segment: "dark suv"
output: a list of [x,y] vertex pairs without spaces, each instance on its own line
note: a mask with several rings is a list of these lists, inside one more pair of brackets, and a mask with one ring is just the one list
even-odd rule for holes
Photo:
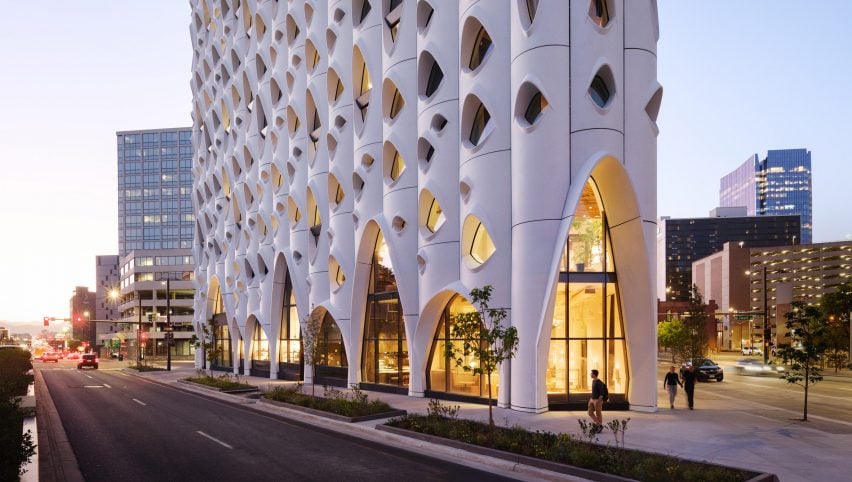
[[80,360],[77,365],[78,370],[84,367],[91,367],[95,369],[98,369],[99,360],[95,354],[83,354]]
[[709,381],[710,379],[714,379],[718,382],[723,381],[724,376],[723,369],[710,359],[702,359],[696,364],[698,371],[698,381]]

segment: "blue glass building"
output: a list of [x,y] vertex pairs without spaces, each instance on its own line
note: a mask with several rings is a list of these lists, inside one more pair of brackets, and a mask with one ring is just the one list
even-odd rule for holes
[[748,215],[801,215],[801,236],[799,242],[803,244],[812,244],[812,185],[811,152],[806,149],[785,149],[783,150],[769,150],[766,157],[761,161],[756,154],[750,157],[736,169],[722,178],[720,184],[720,206],[727,207],[746,206]]

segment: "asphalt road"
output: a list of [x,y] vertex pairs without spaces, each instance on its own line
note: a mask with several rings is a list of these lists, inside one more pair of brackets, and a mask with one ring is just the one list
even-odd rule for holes
[[442,481],[509,480],[501,477],[389,447],[296,424],[258,412],[143,380],[116,370],[77,370],[64,364],[46,366],[39,364],[86,481],[173,481],[358,480]]
[[[740,355],[725,354],[711,358],[718,364],[723,367],[725,375],[723,383],[713,381],[696,384],[696,408],[700,408],[702,399],[723,399],[730,400],[733,407],[737,407],[738,401],[743,400],[757,403],[767,408],[759,411],[760,415],[780,419],[794,419],[803,417],[804,391],[802,387],[790,383],[774,375],[757,376],[740,374],[735,368],[736,360]],[[832,377],[833,370],[823,370],[826,379],[810,386],[808,397],[808,416],[815,428],[836,433],[852,434],[852,377]],[[659,367],[660,407],[666,407],[669,403],[662,391],[662,381],[665,371],[672,364],[661,361]],[[685,394],[681,392],[678,396],[678,404],[685,404]],[[763,359],[759,357],[749,357],[755,359]]]

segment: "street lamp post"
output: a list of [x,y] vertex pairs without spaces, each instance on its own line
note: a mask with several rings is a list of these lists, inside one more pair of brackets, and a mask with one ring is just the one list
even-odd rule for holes
[[141,365],[141,345],[142,323],[142,308],[141,291],[136,291],[138,303],[138,317],[137,342],[137,370]]

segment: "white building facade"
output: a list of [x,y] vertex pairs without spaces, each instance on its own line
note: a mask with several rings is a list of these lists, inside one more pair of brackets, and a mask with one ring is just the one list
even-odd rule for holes
[[[532,413],[587,401],[591,390],[589,370],[598,368],[614,401],[637,411],[656,408],[656,297],[653,289],[656,221],[656,119],[663,91],[656,80],[657,9],[655,0],[200,0],[192,2],[194,161],[196,293],[194,322],[199,332],[207,328],[223,352],[212,364],[235,372],[401,392],[416,396],[477,399],[487,397],[485,381],[455,366],[443,353],[454,314],[473,308],[465,298],[473,288],[493,285],[491,307],[505,307],[521,341],[516,357],[501,369],[493,393],[501,406]],[[300,331],[309,319],[321,323],[322,354],[315,373],[301,363]]]

